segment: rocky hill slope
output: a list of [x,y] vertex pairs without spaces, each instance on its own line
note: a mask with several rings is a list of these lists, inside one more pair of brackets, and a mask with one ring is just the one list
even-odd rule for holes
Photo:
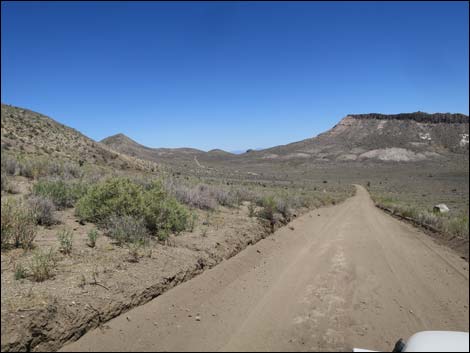
[[384,162],[412,162],[437,159],[451,155],[468,156],[469,126],[469,117],[462,114],[429,114],[418,112],[412,113],[391,115],[377,114],[370,114],[348,115],[330,130],[315,137],[290,144],[253,152],[241,156],[246,160],[283,160],[302,159],[320,161],[357,161],[372,160]]
[[111,149],[104,145],[94,141],[76,130],[60,123],[44,115],[30,110],[9,105],[1,104],[1,145],[2,151],[17,155],[44,157],[52,159],[85,163],[108,166],[121,169],[154,170],[158,167],[154,163],[125,155]]

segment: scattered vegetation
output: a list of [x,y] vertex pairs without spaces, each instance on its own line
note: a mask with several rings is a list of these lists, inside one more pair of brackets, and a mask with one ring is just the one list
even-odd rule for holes
[[393,213],[401,216],[411,218],[419,224],[432,227],[438,231],[446,234],[466,239],[469,239],[469,219],[468,214],[462,213],[454,214],[452,211],[444,214],[437,213],[432,211],[432,206],[428,209],[422,208],[409,204],[404,204],[393,198],[387,197],[374,196],[374,201],[379,205],[388,209]]

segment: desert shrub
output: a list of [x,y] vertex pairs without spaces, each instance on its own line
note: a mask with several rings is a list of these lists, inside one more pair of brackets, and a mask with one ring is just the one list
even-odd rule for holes
[[144,188],[142,185],[137,184],[126,178],[111,178],[90,188],[86,195],[81,198],[77,204],[76,212],[81,219],[100,223],[109,221],[114,216],[120,217],[129,216],[135,219],[143,218],[145,227],[153,234],[158,234],[162,237],[166,236],[169,232],[174,232],[178,233],[185,229],[188,224],[189,216],[189,211],[173,197],[167,194],[163,187],[162,183],[154,181]]
[[65,229],[63,229],[57,233],[57,238],[59,242],[59,251],[67,255],[71,254],[73,246],[73,234],[70,230],[63,228]]
[[73,178],[80,178],[83,176],[83,172],[79,165],[72,163],[68,162],[68,163],[63,164],[60,169],[60,173],[64,176],[63,177],[68,179]]
[[14,279],[17,280],[18,280],[26,278],[27,272],[26,268],[20,263],[18,263],[14,265]]
[[8,190],[8,186],[9,184],[7,175],[2,169],[1,174],[1,191],[6,191]]
[[249,215],[250,218],[255,216],[256,214],[255,212],[256,208],[254,203],[250,202],[248,205],[248,209]]
[[22,247],[26,249],[31,248],[37,233],[35,216],[31,211],[24,203],[23,201],[11,198],[2,199],[1,208],[1,245],[3,249],[12,242],[15,247]]
[[106,223],[107,235],[121,245],[125,243],[142,242],[147,242],[149,235],[143,219],[127,215],[123,216],[111,215],[108,219]]
[[10,156],[6,153],[2,151],[1,158],[1,170],[7,174],[8,175],[15,175],[18,167],[18,163],[16,159]]
[[95,229],[91,229],[87,234],[88,241],[87,244],[89,247],[93,248],[96,246],[96,242],[98,238],[98,231]]
[[467,239],[469,238],[469,219],[467,215],[463,214],[462,215],[456,216],[451,217],[445,224],[445,230],[450,234]]
[[270,195],[263,198],[261,205],[263,209],[258,212],[258,216],[263,219],[269,220],[270,221],[274,221],[275,219],[274,215],[276,211],[276,201],[274,197]]
[[57,223],[54,214],[55,210],[55,206],[53,202],[48,198],[43,196],[38,195],[34,195],[28,199],[29,207],[33,214],[35,218],[37,224],[42,225],[49,226]]
[[32,279],[37,282],[41,282],[46,280],[52,277],[53,273],[52,274],[54,267],[55,269],[56,261],[55,255],[52,248],[47,251],[38,250],[34,253],[32,258],[30,267]]
[[132,216],[137,217],[142,216],[144,212],[143,193],[143,188],[130,180],[125,178],[121,178],[113,177],[90,187],[84,196],[77,202],[76,209],[76,213],[79,218],[83,220],[95,222],[105,222],[111,215],[124,216]]
[[217,201],[211,191],[210,187],[205,184],[199,184],[191,188],[185,185],[177,184],[173,182],[169,182],[164,186],[168,193],[172,195],[180,202],[193,207],[205,210],[214,210],[217,206]]
[[441,217],[437,214],[426,211],[420,211],[422,212],[414,211],[409,211],[409,209],[407,214],[410,214],[412,216],[420,223],[431,226],[438,229],[441,229],[443,225],[443,218]]
[[193,232],[195,228],[197,220],[197,214],[196,214],[193,212],[191,212],[188,222],[188,227],[187,227],[190,232]]
[[279,198],[275,200],[276,206],[276,211],[280,213],[284,218],[286,220],[290,220],[291,217],[293,212],[291,207],[287,199],[285,198]]
[[165,238],[171,232],[179,233],[187,228],[189,220],[189,211],[174,198],[164,193],[162,185],[159,183],[155,183],[152,188],[145,193],[144,198],[145,207],[144,216],[147,228],[154,234],[158,235],[160,239]]
[[138,262],[139,260],[140,254],[140,250],[147,245],[147,241],[138,240],[136,241],[126,243],[126,248],[127,246],[129,256],[128,259],[129,262]]
[[60,179],[52,179],[48,180],[44,179],[45,180],[39,180],[33,187],[33,194],[42,196],[50,199],[58,208],[63,209],[69,207],[73,207],[77,200],[85,194],[87,190],[86,184],[82,182],[70,182]]
[[237,194],[234,190],[226,190],[218,188],[214,188],[213,192],[215,196],[215,198],[220,205],[228,207],[234,207],[240,204],[240,200]]

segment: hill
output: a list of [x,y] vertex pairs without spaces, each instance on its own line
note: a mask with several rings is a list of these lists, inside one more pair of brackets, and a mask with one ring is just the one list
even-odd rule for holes
[[1,104],[1,143],[2,151],[17,155],[45,157],[52,159],[85,163],[108,166],[115,168],[125,169],[129,168],[147,170],[155,169],[156,165],[143,160],[139,160],[117,152],[89,138],[78,131],[62,124],[49,117],[30,110],[9,105]]

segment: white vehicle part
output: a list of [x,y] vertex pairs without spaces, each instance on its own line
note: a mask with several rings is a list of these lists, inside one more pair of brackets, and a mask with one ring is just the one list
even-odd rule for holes
[[437,331],[424,331],[415,334],[408,339],[405,346],[404,352],[469,352],[469,332]]
[[[406,343],[402,352],[469,352],[469,332],[439,331],[422,331],[411,336]],[[376,351],[358,348],[354,348],[352,352],[378,352]]]

